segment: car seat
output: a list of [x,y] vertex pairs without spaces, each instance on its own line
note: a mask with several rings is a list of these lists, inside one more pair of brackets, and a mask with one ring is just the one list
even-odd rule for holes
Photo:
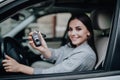
[[93,23],[94,32],[95,38],[95,46],[97,51],[98,61],[96,65],[95,66],[95,70],[98,69],[102,69],[106,55],[107,51],[107,48],[109,40],[109,35],[111,23],[112,16],[112,12],[111,11],[99,10],[94,10],[91,14],[91,19]]

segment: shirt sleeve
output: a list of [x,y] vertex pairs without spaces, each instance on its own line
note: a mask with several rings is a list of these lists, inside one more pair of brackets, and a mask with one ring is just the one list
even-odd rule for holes
[[64,61],[59,64],[58,64],[53,67],[46,69],[39,69],[41,68],[37,69],[39,68],[35,69],[34,70],[34,74],[41,74],[56,73],[71,72],[78,69],[79,71],[90,70],[92,69],[95,63],[95,59],[90,55],[86,53],[82,52],[84,53],[81,52],[79,53],[75,53],[77,54],[72,55],[68,58],[64,60]]
[[46,59],[42,54],[41,57],[42,59],[48,61],[53,61],[57,60],[60,55],[64,54],[63,51],[65,50],[62,50],[66,47],[64,46],[62,47],[61,47],[57,49],[49,48],[49,49],[51,52],[51,57],[48,59]]

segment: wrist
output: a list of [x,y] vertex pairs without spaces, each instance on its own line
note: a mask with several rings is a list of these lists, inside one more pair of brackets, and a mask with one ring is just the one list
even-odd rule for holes
[[20,64],[18,71],[22,73],[32,75],[34,70],[33,68],[22,64]]
[[22,72],[22,68],[23,68],[21,63],[20,65],[19,63],[18,68],[18,72]]
[[51,52],[48,48],[43,52],[43,56],[47,59],[51,57]]

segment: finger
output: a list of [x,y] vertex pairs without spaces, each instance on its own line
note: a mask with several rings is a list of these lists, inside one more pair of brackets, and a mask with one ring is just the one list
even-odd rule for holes
[[39,36],[41,40],[42,44],[42,45],[46,46],[46,43],[41,33],[42,32],[39,32]]
[[32,41],[32,36],[29,36],[28,39],[30,41]]
[[11,56],[5,55],[5,58],[9,60],[12,59],[14,58],[9,57]]
[[6,70],[10,69],[10,67],[8,66],[3,68]]
[[34,42],[33,41],[29,41],[29,44],[33,46],[34,44]]
[[29,43],[31,46],[35,48],[35,43],[34,45],[33,41],[29,41]]
[[41,32],[39,30],[39,34],[40,38],[43,38]]
[[3,67],[9,66],[7,63],[5,63],[4,62]]
[[30,31],[29,36],[33,36],[31,35],[35,32],[31,32]]
[[10,69],[5,69],[6,72],[12,72],[12,70]]
[[11,62],[7,61],[2,64],[4,67],[12,65],[11,64]]
[[33,42],[33,41],[29,41],[30,44],[35,42]]
[[45,41],[40,31],[39,34],[39,35],[42,42],[45,43]]
[[2,63],[5,63],[9,61],[5,59],[6,60],[2,60]]

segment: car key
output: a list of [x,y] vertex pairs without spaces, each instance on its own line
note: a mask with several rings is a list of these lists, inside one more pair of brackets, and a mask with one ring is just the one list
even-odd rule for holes
[[40,37],[38,32],[34,32],[32,36],[33,42],[35,43],[36,47],[41,46],[41,44]]

